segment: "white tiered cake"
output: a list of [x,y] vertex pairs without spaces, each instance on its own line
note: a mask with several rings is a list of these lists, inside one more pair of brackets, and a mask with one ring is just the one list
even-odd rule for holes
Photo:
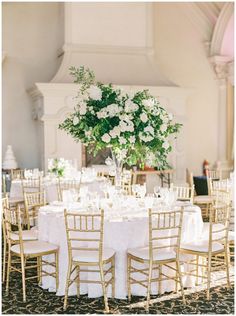
[[17,167],[17,162],[11,145],[8,145],[7,148],[4,159],[3,165],[3,169],[16,169]]

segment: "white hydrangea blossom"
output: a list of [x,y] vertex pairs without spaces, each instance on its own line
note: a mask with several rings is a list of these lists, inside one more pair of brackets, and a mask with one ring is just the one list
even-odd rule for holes
[[92,85],[88,88],[87,92],[90,98],[94,100],[101,100],[102,98],[102,90],[98,87],[94,85]]
[[85,115],[87,112],[87,106],[85,102],[82,102],[79,106],[79,111],[80,115]]
[[120,136],[119,139],[119,143],[122,145],[127,143],[126,139],[122,136]]
[[149,110],[153,109],[155,105],[155,100],[150,98],[150,99],[143,100],[142,102],[145,108]]
[[77,125],[79,123],[79,119],[77,115],[75,115],[73,119],[73,125]]
[[109,143],[111,139],[110,135],[107,133],[105,133],[102,137],[102,141],[106,143]]
[[141,121],[144,123],[146,123],[148,121],[148,117],[146,113],[142,113],[140,116]]
[[153,140],[153,136],[149,135],[146,135],[141,132],[139,134],[140,139],[145,142],[149,142],[149,141]]
[[111,133],[109,133],[112,138],[114,138],[120,135],[121,131],[120,127],[119,126],[115,126],[110,132]]
[[129,138],[129,142],[134,144],[136,139],[135,136],[130,136]]
[[153,135],[154,135],[154,128],[152,126],[148,125],[148,126],[144,128],[144,132],[149,133]]
[[126,99],[125,106],[125,111],[128,113],[137,111],[139,107],[138,106],[138,105],[134,103],[134,102],[129,99],[127,101]]

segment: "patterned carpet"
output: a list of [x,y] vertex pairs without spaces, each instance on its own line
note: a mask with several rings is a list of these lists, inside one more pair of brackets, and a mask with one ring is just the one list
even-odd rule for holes
[[[4,284],[2,287],[2,314],[103,314],[103,298],[91,299],[84,295],[79,298],[74,296],[69,298],[69,304],[66,313],[63,310],[63,298],[40,288],[34,281],[27,281],[27,303],[22,303],[22,298],[21,279],[19,273],[12,273],[10,284],[10,291],[7,297]],[[152,304],[149,311],[150,314],[234,314],[234,285],[228,290],[225,285],[225,279],[218,281],[214,281],[214,286],[211,291],[211,301],[206,301],[206,292],[201,286],[193,290],[186,291],[186,296],[187,304],[184,306],[182,300],[179,294],[171,293],[167,293],[163,295],[156,296],[152,296]],[[125,300],[109,299],[110,314],[144,314],[145,312],[143,305],[145,298],[141,297],[132,297],[131,303]]]

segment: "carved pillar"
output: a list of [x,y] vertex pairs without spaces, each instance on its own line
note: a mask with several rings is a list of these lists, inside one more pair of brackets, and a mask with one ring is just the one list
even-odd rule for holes
[[218,151],[217,160],[223,162],[227,162],[227,142],[228,144],[227,137],[227,83],[229,64],[229,58],[225,56],[214,56],[210,58],[210,60],[214,69],[218,83],[219,88],[218,107]]

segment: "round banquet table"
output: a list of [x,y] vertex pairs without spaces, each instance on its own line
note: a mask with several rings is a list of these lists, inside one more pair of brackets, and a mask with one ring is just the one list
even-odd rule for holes
[[[109,247],[114,249],[116,253],[115,262],[115,297],[121,299],[125,299],[127,294],[126,281],[126,263],[127,249],[148,246],[148,211],[142,206],[136,211],[130,207],[129,212],[124,212],[119,216],[111,216],[112,212],[109,208],[105,208],[104,227],[104,247]],[[53,205],[49,205],[39,208],[38,226],[39,240],[50,242],[59,246],[59,287],[56,294],[60,296],[65,294],[65,289],[68,261],[68,252],[64,216],[63,211],[66,207],[71,210],[79,209],[78,203],[74,203],[73,207],[58,202]],[[186,242],[195,241],[200,238],[203,225],[200,207],[193,205],[184,206],[184,211],[182,227],[182,235],[181,242]],[[97,297],[102,296],[102,289],[100,285],[96,284],[89,284],[81,283],[80,288],[81,294],[88,294],[89,297]],[[51,291],[55,291],[55,279],[48,276],[42,277],[42,287]],[[173,280],[162,281],[162,292],[174,290],[175,286]],[[138,285],[132,285],[131,289],[133,295],[146,295],[146,289]],[[82,279],[95,279],[99,280],[99,273],[83,272],[80,277]],[[183,279],[184,286],[190,287],[194,285],[194,278],[189,276]],[[69,295],[76,295],[76,285],[74,282],[69,289]],[[152,293],[156,294],[158,290],[156,283],[152,283]],[[109,285],[108,290],[108,297],[111,297],[111,288]],[[47,261],[53,260],[51,256],[46,256]],[[182,268],[189,269],[185,263]]]
[[[45,190],[47,203],[48,203],[59,200],[58,199],[57,183],[53,180],[43,180],[43,189]],[[105,180],[102,178],[96,178],[95,180],[90,179],[92,180],[85,179],[87,180],[82,180],[81,187],[83,187],[87,186],[88,188],[88,192],[93,192],[93,193],[97,192],[98,195],[103,197],[105,193],[101,190],[100,186]],[[22,198],[23,200],[23,196],[22,185],[21,180],[13,180],[11,184],[10,194],[10,198]]]

